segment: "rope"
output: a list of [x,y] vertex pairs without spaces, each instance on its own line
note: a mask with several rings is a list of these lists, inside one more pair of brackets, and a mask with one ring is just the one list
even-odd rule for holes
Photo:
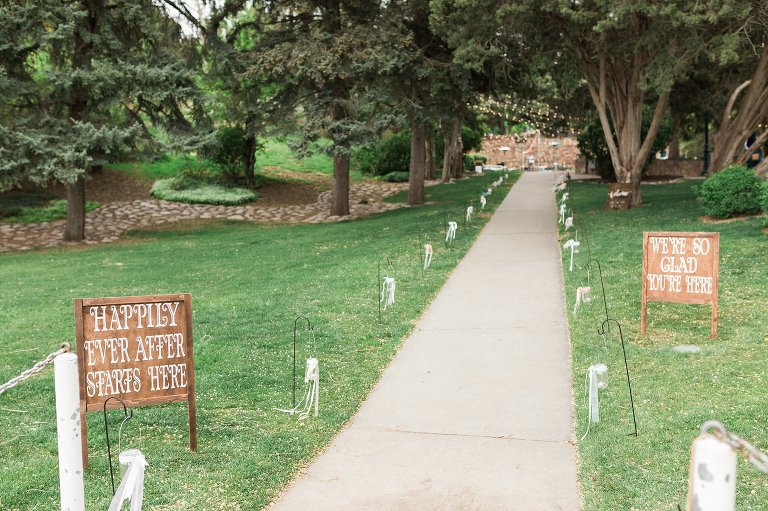
[[704,423],[701,427],[701,433],[704,434],[712,429],[716,430],[714,436],[734,449],[742,454],[756,469],[765,474],[768,474],[768,454],[764,453],[747,441],[727,430],[723,424],[715,420],[711,420]]
[[9,389],[30,378],[44,369],[48,365],[52,363],[56,356],[71,351],[70,345],[66,342],[61,344],[61,348],[57,351],[50,354],[44,359],[36,364],[31,368],[22,372],[19,376],[13,378],[5,384],[0,385],[0,395]]

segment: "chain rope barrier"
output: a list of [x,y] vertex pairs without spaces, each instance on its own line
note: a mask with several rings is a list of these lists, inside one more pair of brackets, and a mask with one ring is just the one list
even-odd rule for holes
[[56,356],[72,351],[69,344],[65,342],[60,345],[60,349],[50,354],[44,359],[35,364],[33,367],[24,371],[18,376],[13,378],[5,384],[0,385],[0,396],[6,391],[14,387],[23,381],[27,380],[36,374],[41,372],[47,366],[52,363]]
[[715,430],[714,436],[741,454],[749,462],[762,473],[768,474],[768,454],[764,453],[747,441],[728,431],[723,424],[718,421],[711,420],[704,423],[701,427],[701,434],[705,434],[710,432],[710,430]]

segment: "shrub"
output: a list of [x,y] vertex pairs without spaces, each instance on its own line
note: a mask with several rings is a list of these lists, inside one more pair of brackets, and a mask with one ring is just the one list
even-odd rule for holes
[[365,174],[383,176],[395,172],[408,172],[410,161],[410,131],[402,131],[383,138],[378,144],[371,144],[358,149],[356,157],[359,170]]
[[246,188],[228,187],[187,176],[181,176],[176,178],[163,179],[156,181],[151,190],[151,194],[159,199],[178,202],[221,205],[237,205],[255,200],[259,196],[254,192]]
[[409,172],[390,172],[382,177],[383,180],[389,182],[409,182]]
[[702,185],[700,193],[700,201],[706,213],[711,216],[718,218],[726,218],[738,215],[759,213],[762,208],[761,200],[764,198],[765,184],[753,171],[742,165],[732,165],[724,170],[709,177]]

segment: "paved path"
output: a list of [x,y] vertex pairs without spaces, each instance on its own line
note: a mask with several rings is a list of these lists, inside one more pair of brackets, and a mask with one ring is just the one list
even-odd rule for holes
[[348,428],[339,434],[325,454],[321,455],[270,510],[275,511],[395,510],[400,511],[464,510],[577,511],[581,506],[577,484],[570,377],[570,353],[565,316],[552,174],[525,173],[514,187],[416,327]]
[[[407,188],[407,183],[390,183],[374,181],[353,182],[350,187],[350,215],[343,217],[329,215],[331,191],[322,192],[314,203],[288,206],[261,206],[258,202],[239,206],[218,206],[195,204],[185,204],[154,199],[115,202],[104,205],[86,215],[86,245],[114,242],[129,229],[144,228],[186,220],[205,219],[242,220],[266,223],[318,223],[352,219],[401,207],[403,203],[384,203],[382,198]],[[0,223],[0,252],[21,251],[36,248],[46,248],[64,245],[63,237],[65,221],[16,224]]]

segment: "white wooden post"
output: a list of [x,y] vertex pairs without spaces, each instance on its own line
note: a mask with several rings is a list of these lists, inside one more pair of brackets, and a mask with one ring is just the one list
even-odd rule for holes
[[61,511],[85,511],[83,464],[81,442],[79,387],[77,357],[75,353],[64,353],[54,358],[54,370],[59,468]]
[[687,509],[691,511],[734,511],[736,494],[736,452],[726,443],[709,434],[702,434],[693,441],[692,448],[692,455],[689,479],[689,489]]

